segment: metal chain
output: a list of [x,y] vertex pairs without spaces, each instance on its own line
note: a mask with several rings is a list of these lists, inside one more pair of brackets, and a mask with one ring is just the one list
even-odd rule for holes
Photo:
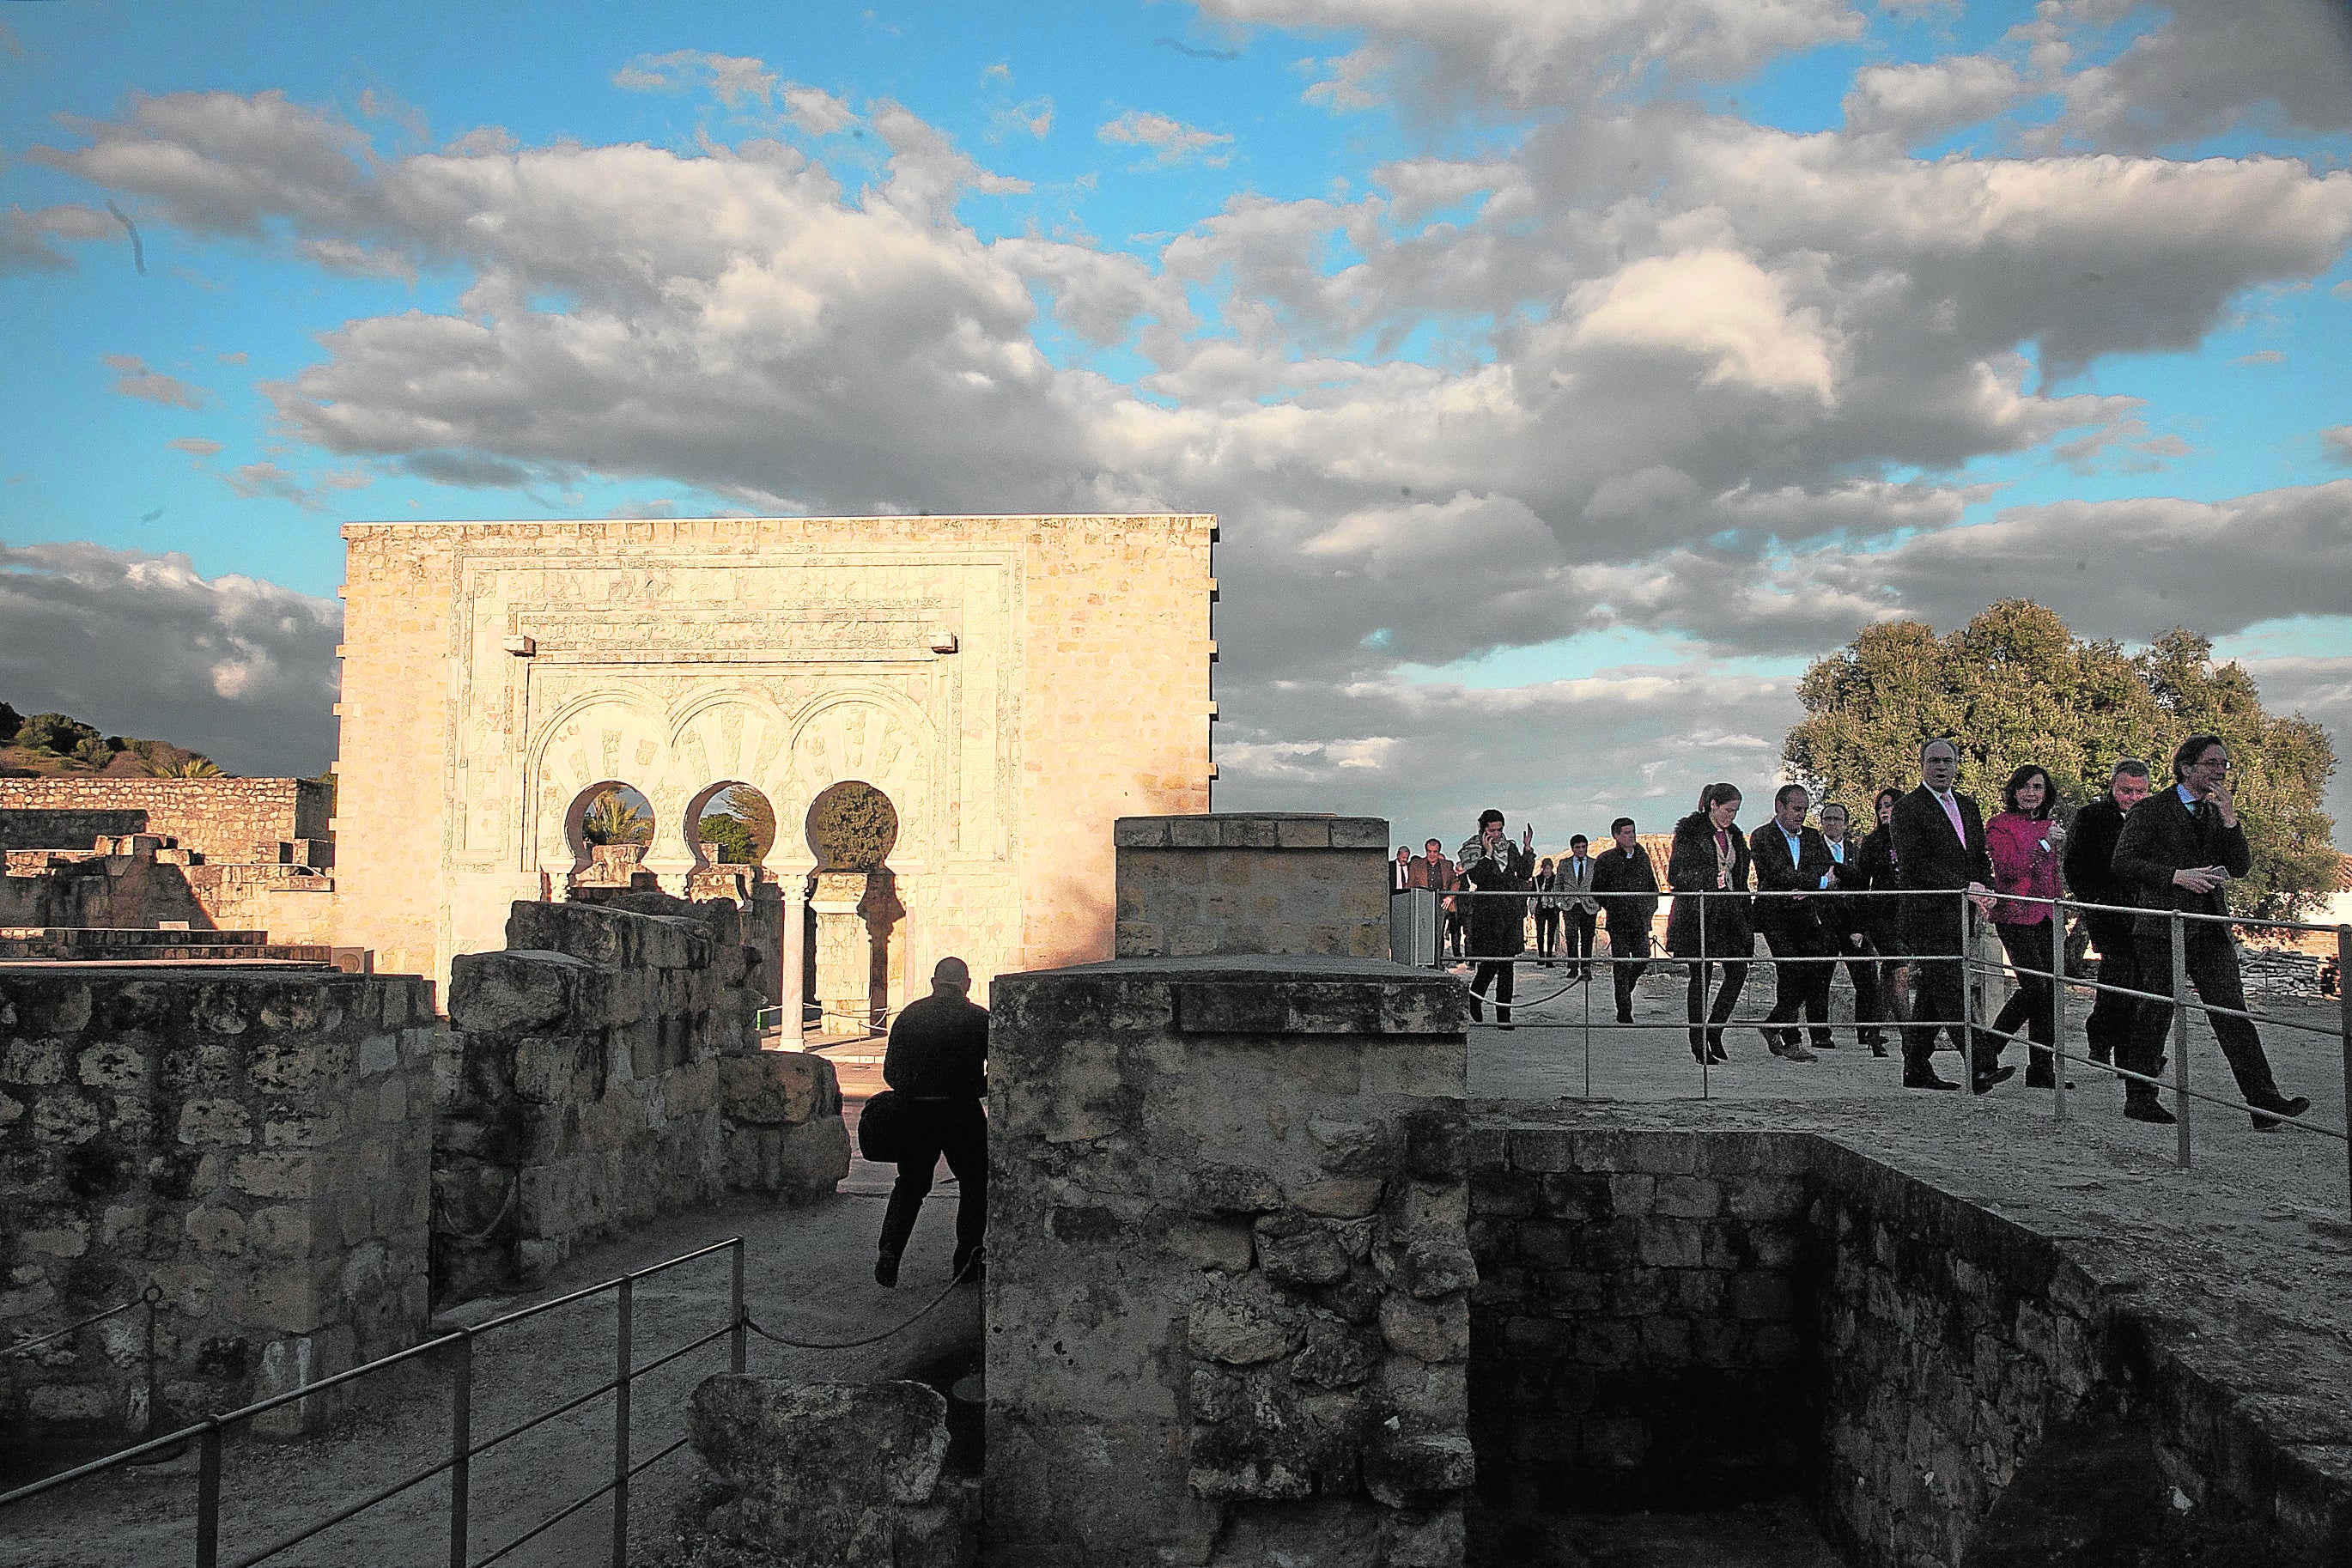
[[910,1327],[940,1306],[982,1259],[976,1253],[930,1302],[899,1323],[870,1336],[844,1342],[816,1342],[795,1339],[770,1331],[745,1314],[744,1325],[751,1331],[773,1343],[793,1349],[835,1351],[867,1347],[890,1338]]

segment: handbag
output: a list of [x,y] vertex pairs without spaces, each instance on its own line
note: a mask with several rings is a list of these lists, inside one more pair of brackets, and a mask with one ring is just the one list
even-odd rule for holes
[[866,1101],[858,1118],[857,1141],[860,1155],[870,1163],[897,1163],[904,1155],[909,1133],[908,1121],[910,1108],[893,1089],[885,1089]]

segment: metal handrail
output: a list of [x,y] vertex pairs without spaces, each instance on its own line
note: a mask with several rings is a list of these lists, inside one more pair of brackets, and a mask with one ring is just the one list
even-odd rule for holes
[[[223,1436],[229,1427],[394,1365],[444,1351],[453,1351],[451,1444],[449,1455],[235,1561],[232,1568],[250,1568],[437,1476],[451,1474],[448,1559],[452,1568],[482,1568],[607,1494],[614,1495],[613,1563],[626,1568],[627,1480],[685,1445],[684,1437],[635,1465],[629,1461],[629,1394],[634,1382],[721,1338],[730,1339],[730,1371],[744,1372],[748,1354],[744,1240],[739,1236],[488,1320],[131,1447],[0,1496],[0,1509],[55,1491],[81,1479],[195,1440],[200,1446],[195,1552],[196,1568],[218,1568]],[[475,1457],[607,1394],[615,1395],[615,1477],[482,1560],[469,1557],[469,1467]],[[478,1337],[562,1307],[617,1290],[620,1306],[614,1376],[484,1441],[471,1440],[472,1346]],[[722,1251],[731,1254],[730,1313],[725,1324],[639,1365],[634,1362],[630,1306],[636,1282]]]

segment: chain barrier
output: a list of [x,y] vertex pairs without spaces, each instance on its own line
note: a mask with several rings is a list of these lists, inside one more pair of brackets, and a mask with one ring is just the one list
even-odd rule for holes
[[982,1255],[976,1254],[958,1269],[946,1287],[927,1304],[911,1316],[887,1329],[864,1338],[839,1342],[797,1340],[770,1331],[746,1315],[743,1321],[745,1327],[762,1339],[781,1346],[803,1350],[835,1351],[863,1348],[884,1342],[911,1327],[940,1306],[982,1262]]

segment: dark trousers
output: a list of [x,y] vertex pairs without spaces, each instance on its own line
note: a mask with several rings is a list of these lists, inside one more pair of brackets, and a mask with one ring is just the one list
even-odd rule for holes
[[887,1203],[879,1245],[880,1253],[895,1258],[903,1252],[925,1198],[932,1188],[935,1165],[942,1153],[960,1185],[953,1267],[959,1275],[982,1247],[986,1220],[987,1183],[986,1120],[982,1103],[975,1100],[915,1100],[908,1101],[908,1157],[898,1162],[898,1173]]
[[1645,969],[1652,952],[1648,921],[1627,921],[1622,929],[1612,914],[1609,931],[1613,985],[1617,1015],[1620,1021],[1630,1021],[1635,984]]
[[1567,939],[1565,954],[1580,973],[1589,973],[1595,948],[1595,934],[1598,919],[1597,911],[1572,908],[1565,912]]
[[[1762,1023],[1769,1037],[1774,1026],[1794,1025],[1801,1010],[1810,1025],[1813,1044],[1825,1047],[1832,1040],[1827,1023],[1832,964],[1824,963],[1776,963],[1776,1003]],[[1829,939],[1817,924],[1776,928],[1764,933],[1775,960],[1816,959],[1831,954]]]
[[1458,908],[1443,912],[1444,946],[1455,959],[1463,956],[1468,931],[1466,913]]
[[2052,1072],[2053,1058],[2050,1049],[2053,1028],[2053,982],[2047,977],[2053,969],[2053,922],[2047,920],[2028,924],[1995,922],[1995,928],[2017,978],[2017,987],[1993,1022],[1995,1052],[2006,1047],[2007,1039],[2023,1025],[2032,1044],[2028,1076],[2040,1080]]
[[[2207,1006],[2246,1009],[2236,945],[2227,927],[2196,921],[2186,926],[2184,956],[2189,984]],[[2210,1023],[2236,1079],[2242,1099],[2254,1105],[2276,1100],[2280,1096],[2257,1029],[2250,1020],[2227,1015],[2209,1015]],[[2132,1058],[2122,1063],[2127,1069],[2155,1077],[2165,1070],[2167,1041],[2174,1009],[2168,1001],[2140,1003],[2132,1038]],[[2158,925],[2154,932],[2140,931],[2136,940],[2137,966],[2146,991],[2167,993],[2171,990],[2171,947],[2168,926]],[[2153,1100],[2155,1088],[2127,1080],[2127,1098]]]
[[1515,964],[1507,960],[1482,960],[1477,963],[1471,989],[1470,1005],[1473,1019],[1483,1021],[1484,1014],[1481,1000],[1490,985],[1494,986],[1498,1023],[1511,1023],[1511,1005],[1515,993]]
[[1724,1027],[1735,1008],[1747,977],[1748,963],[1738,960],[1718,961],[1720,983],[1716,989],[1711,1012],[1706,1010],[1706,990],[1707,961],[1694,960],[1687,963],[1688,983],[1686,1007],[1691,1046],[1699,1050],[1710,1040],[1719,1046]]
[[[1927,1021],[1906,1024],[1902,1030],[1906,1077],[1927,1074],[1938,1030],[1947,1030],[1956,1048],[1966,1049],[1969,1035],[1965,1024],[1966,996],[1962,961],[1957,956],[1923,956],[1915,960],[1912,995],[1912,1017]],[[1990,1043],[1979,1036],[1970,1071],[1990,1070],[1998,1054],[1987,1048]]]
[[1559,942],[1560,910],[1539,908],[1534,914],[1538,957],[1548,959],[1551,957]]
[[[1832,943],[1837,945],[1855,996],[1854,1014],[1859,1043],[1875,1046],[1883,1041],[1884,1005],[1880,983],[1880,964],[1867,937],[1861,938],[1861,946],[1853,945],[1853,939],[1832,936]],[[1830,973],[1835,966],[1823,965],[1824,974]]]
[[[2101,990],[2084,1026],[2093,1060],[2121,1064],[2128,1060],[2139,1001]],[[2143,984],[2129,921],[2101,921],[2090,925],[2091,934],[2100,954],[2097,980],[2102,986],[2114,985],[2134,990],[2155,989]],[[2168,938],[2165,973],[2169,974]]]

